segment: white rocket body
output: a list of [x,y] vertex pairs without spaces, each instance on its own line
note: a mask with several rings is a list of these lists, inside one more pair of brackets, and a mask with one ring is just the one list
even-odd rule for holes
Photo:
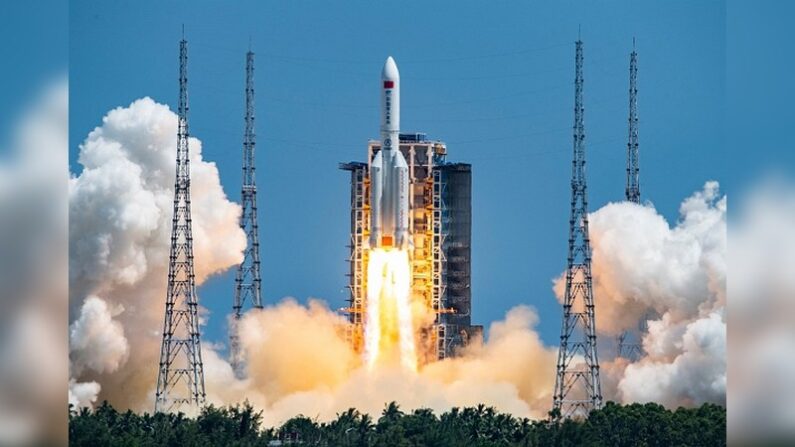
[[371,228],[369,246],[373,248],[398,248],[405,251],[411,243],[409,232],[409,173],[406,161],[399,149],[400,93],[399,73],[393,58],[389,56],[383,68],[381,79],[381,124],[380,129],[381,149],[373,158],[370,165],[371,209]]

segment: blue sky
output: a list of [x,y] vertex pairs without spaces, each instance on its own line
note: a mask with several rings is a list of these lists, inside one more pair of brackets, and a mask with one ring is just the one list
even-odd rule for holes
[[780,0],[757,2],[732,1],[727,9],[727,107],[727,146],[724,155],[727,173],[731,174],[734,190],[742,191],[763,175],[773,173],[791,178],[795,175],[795,135],[792,131],[794,117],[795,91],[792,82],[792,74],[795,67],[792,56],[792,25],[795,18],[795,2]]
[[[733,180],[726,169],[726,7],[724,1],[626,2],[493,2],[486,8],[483,2],[343,2],[115,2],[79,0],[70,3],[70,168],[77,173],[77,147],[108,110],[147,95],[174,107],[177,96],[177,52],[181,26],[184,22],[190,51],[191,132],[203,141],[205,158],[217,162],[227,195],[239,201],[243,103],[244,55],[250,39],[257,58],[258,176],[264,301],[271,304],[285,296],[325,298],[333,308],[344,306],[349,209],[348,175],[337,169],[338,162],[364,159],[367,139],[378,135],[378,77],[385,57],[394,55],[401,72],[402,126],[448,142],[449,159],[473,164],[473,321],[487,325],[517,304],[529,304],[539,309],[541,335],[548,344],[557,343],[561,311],[551,292],[551,280],[565,268],[572,135],[574,42],[580,26],[585,48],[585,116],[591,210],[623,197],[626,145],[628,56],[635,36],[639,55],[639,98],[642,195],[674,222],[680,201],[712,178],[731,188]],[[206,337],[224,341],[224,316],[232,306],[233,273],[214,278],[199,291],[201,302],[212,311]]]
[[68,65],[68,5],[66,1],[52,0],[38,0],[29,2],[8,1],[0,3],[0,59],[4,65],[0,76],[2,96],[0,103],[0,148],[7,147],[4,143],[20,114],[20,110],[25,108],[38,93],[43,85],[66,73]]

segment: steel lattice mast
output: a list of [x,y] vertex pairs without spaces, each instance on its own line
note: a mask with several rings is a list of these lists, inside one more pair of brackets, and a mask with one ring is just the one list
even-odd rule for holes
[[637,98],[637,53],[634,49],[634,40],[633,42],[633,50],[630,56],[629,83],[629,111],[628,128],[629,130],[627,152],[627,172],[626,199],[631,202],[640,203],[639,162],[638,123]]
[[155,411],[164,411],[196,409],[205,403],[205,392],[203,366],[201,354],[199,323],[197,313],[198,302],[195,286],[190,188],[190,165],[188,141],[187,43],[184,37],[180,42],[180,50],[178,123],[176,171],[166,306],[156,394]]
[[241,317],[244,304],[249,301],[254,308],[262,309],[259,245],[257,215],[255,163],[254,96],[254,52],[248,51],[246,55],[246,76],[245,93],[246,101],[245,124],[243,147],[242,188],[241,196],[242,210],[240,225],[247,237],[247,246],[244,254],[244,258],[237,270],[235,295],[233,307],[234,313],[231,324],[230,337],[230,360],[237,375],[242,377],[244,360],[242,356],[237,331],[237,324]]
[[571,215],[569,223],[569,242],[561,337],[557,366],[556,384],[553,399],[553,409],[561,417],[585,417],[592,410],[601,407],[602,401],[596,340],[591,268],[591,252],[589,236],[586,173],[583,94],[583,55],[582,40],[577,40],[576,45],[576,58],[574,140],[573,150]]
[[[625,192],[627,201],[640,204],[639,161],[638,124],[637,97],[637,52],[635,51],[633,38],[633,50],[630,55],[629,82],[629,107],[628,130],[626,191]],[[639,360],[643,353],[643,349],[639,339],[631,340],[632,335],[628,331],[624,331],[617,338],[617,355],[633,361]],[[645,318],[639,325],[640,333],[645,332]]]
[[631,335],[631,332],[627,331],[622,332],[617,338],[617,356],[625,358],[633,362],[638,361],[644,354],[641,338],[647,329],[647,324],[648,314],[641,319],[638,325],[638,333],[636,339],[630,339]]

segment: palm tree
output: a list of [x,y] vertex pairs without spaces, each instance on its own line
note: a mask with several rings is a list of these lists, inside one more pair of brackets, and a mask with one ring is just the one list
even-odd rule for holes
[[399,408],[399,406],[396,402],[392,401],[385,408],[382,413],[382,417],[380,418],[378,423],[381,424],[382,422],[393,423],[397,422],[404,414]]

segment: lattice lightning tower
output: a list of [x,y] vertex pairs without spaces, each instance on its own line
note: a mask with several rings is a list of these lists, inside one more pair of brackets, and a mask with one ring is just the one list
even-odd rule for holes
[[640,203],[639,162],[638,125],[637,96],[637,52],[633,49],[630,58],[629,83],[629,112],[628,127],[629,131],[627,153],[627,173],[626,196],[626,200],[636,203]]
[[[634,48],[634,38],[633,40],[633,50],[630,56],[629,81],[629,107],[628,130],[626,194],[626,200],[640,204],[639,161],[637,91],[637,53]],[[638,326],[639,334],[635,337],[628,331],[622,332],[617,338],[617,355],[635,362],[643,356],[643,348],[640,339],[641,335],[646,329],[646,321],[645,316]]]
[[251,306],[258,309],[262,309],[259,245],[257,215],[255,163],[254,98],[254,52],[248,51],[246,55],[246,73],[245,96],[246,100],[245,125],[243,145],[242,190],[241,194],[242,210],[240,225],[247,237],[247,244],[243,260],[237,268],[235,297],[233,306],[234,312],[230,334],[230,359],[233,367],[238,377],[242,376],[244,361],[240,347],[237,328],[245,303],[249,302]]
[[184,37],[180,42],[179,95],[176,173],[166,304],[163,333],[156,394],[155,411],[160,412],[195,410],[205,403],[205,392],[203,366],[201,354],[199,325],[197,313],[198,302],[195,287],[190,188],[190,165],[188,141],[187,44]]
[[602,402],[595,329],[591,266],[591,252],[589,236],[587,198],[583,95],[583,57],[582,40],[577,40],[576,45],[576,56],[574,142],[571,185],[572,189],[571,214],[569,225],[569,242],[564,301],[563,306],[564,311],[558,360],[555,390],[553,398],[553,409],[562,417],[586,417],[591,410],[601,408]]

